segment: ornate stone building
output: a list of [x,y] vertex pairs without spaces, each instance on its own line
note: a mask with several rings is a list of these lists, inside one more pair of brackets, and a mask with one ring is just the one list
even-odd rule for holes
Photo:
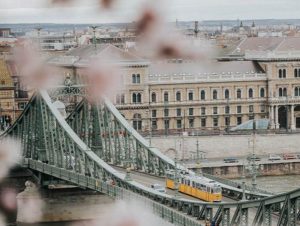
[[15,117],[15,111],[14,113],[15,108],[14,89],[15,91],[13,80],[10,74],[9,69],[7,65],[5,60],[1,59],[0,60],[0,130],[3,130],[9,126],[12,122],[12,121]]
[[133,54],[110,45],[103,45],[83,47],[69,52],[64,56],[51,59],[51,63],[61,66],[63,73],[78,76],[82,75],[81,69],[86,67],[91,55],[96,54],[105,54],[113,52],[123,68],[121,78],[124,82],[126,88],[119,93],[113,101],[124,116],[136,129],[146,133],[167,134],[185,131],[194,135],[208,130],[215,131],[223,131],[236,126],[249,120],[265,118],[269,119],[269,128],[294,130],[300,127],[300,38],[247,38],[238,45],[235,50],[217,61],[213,61],[209,63],[193,62],[181,60],[172,60],[161,62],[150,62],[140,58]]

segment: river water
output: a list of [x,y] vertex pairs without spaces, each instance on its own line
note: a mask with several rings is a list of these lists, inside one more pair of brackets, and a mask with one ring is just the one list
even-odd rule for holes
[[[300,175],[292,175],[288,176],[278,176],[258,177],[257,180],[257,186],[260,188],[276,193],[281,193],[290,191],[296,189],[300,188]],[[30,224],[26,224],[26,226],[68,226],[72,225],[72,222],[59,222],[55,223],[48,223]],[[246,178],[246,183],[251,186],[251,178]],[[7,225],[14,226],[24,226],[21,224],[12,223]],[[77,225],[86,226],[84,225],[88,226],[87,222],[80,224],[75,224]],[[236,179],[233,181],[242,182],[242,179]]]
[[[300,188],[300,175],[291,175],[287,176],[273,176],[261,177],[257,177],[257,187],[262,188],[262,189],[276,193],[282,193],[294,190]],[[246,178],[246,183],[251,186],[251,178]],[[242,180],[241,179],[237,179],[233,181],[242,182]]]

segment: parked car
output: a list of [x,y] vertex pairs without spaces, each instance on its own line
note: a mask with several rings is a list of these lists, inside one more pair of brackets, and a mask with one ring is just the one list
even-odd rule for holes
[[234,157],[227,157],[229,158],[225,158],[223,159],[224,163],[236,163],[240,161],[236,158]]
[[271,161],[275,161],[283,159],[278,155],[270,154],[268,159]]
[[151,188],[159,192],[166,193],[166,191],[165,187],[161,186],[163,185],[157,184],[153,184],[152,183]]
[[298,157],[296,154],[286,153],[284,154],[283,155],[283,159],[286,160],[297,159]]
[[248,162],[249,161],[254,161],[252,160],[257,161],[261,161],[261,158],[255,155],[256,156],[251,155],[247,157]]

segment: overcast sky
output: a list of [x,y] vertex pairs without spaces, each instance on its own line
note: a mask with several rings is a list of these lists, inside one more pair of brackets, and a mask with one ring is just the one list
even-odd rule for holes
[[[54,7],[49,4],[49,0],[0,0],[0,23],[27,23],[36,22],[41,23],[45,22],[60,23],[98,23],[131,21],[135,20],[144,2],[150,2],[161,8],[163,0],[117,0],[114,9],[108,12],[101,10],[97,6],[97,0],[75,0],[75,3],[69,7]],[[235,19],[299,19],[300,0],[165,0],[164,4],[168,20],[172,21],[179,20],[200,20]]]

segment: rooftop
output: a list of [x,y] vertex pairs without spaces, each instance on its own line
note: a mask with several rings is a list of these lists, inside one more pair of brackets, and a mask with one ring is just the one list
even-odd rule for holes
[[125,63],[130,64],[145,62],[145,60],[129,52],[110,44],[99,44],[95,45],[85,45],[71,50],[66,53],[62,56],[57,56],[52,58],[47,62],[54,64],[74,65],[79,67],[82,66],[87,66],[94,57],[98,57],[106,60],[110,60],[117,63]]
[[246,50],[265,51],[285,51],[300,50],[300,37],[249,37],[240,41],[239,43],[234,50],[230,53],[231,55],[240,54],[244,54]]

